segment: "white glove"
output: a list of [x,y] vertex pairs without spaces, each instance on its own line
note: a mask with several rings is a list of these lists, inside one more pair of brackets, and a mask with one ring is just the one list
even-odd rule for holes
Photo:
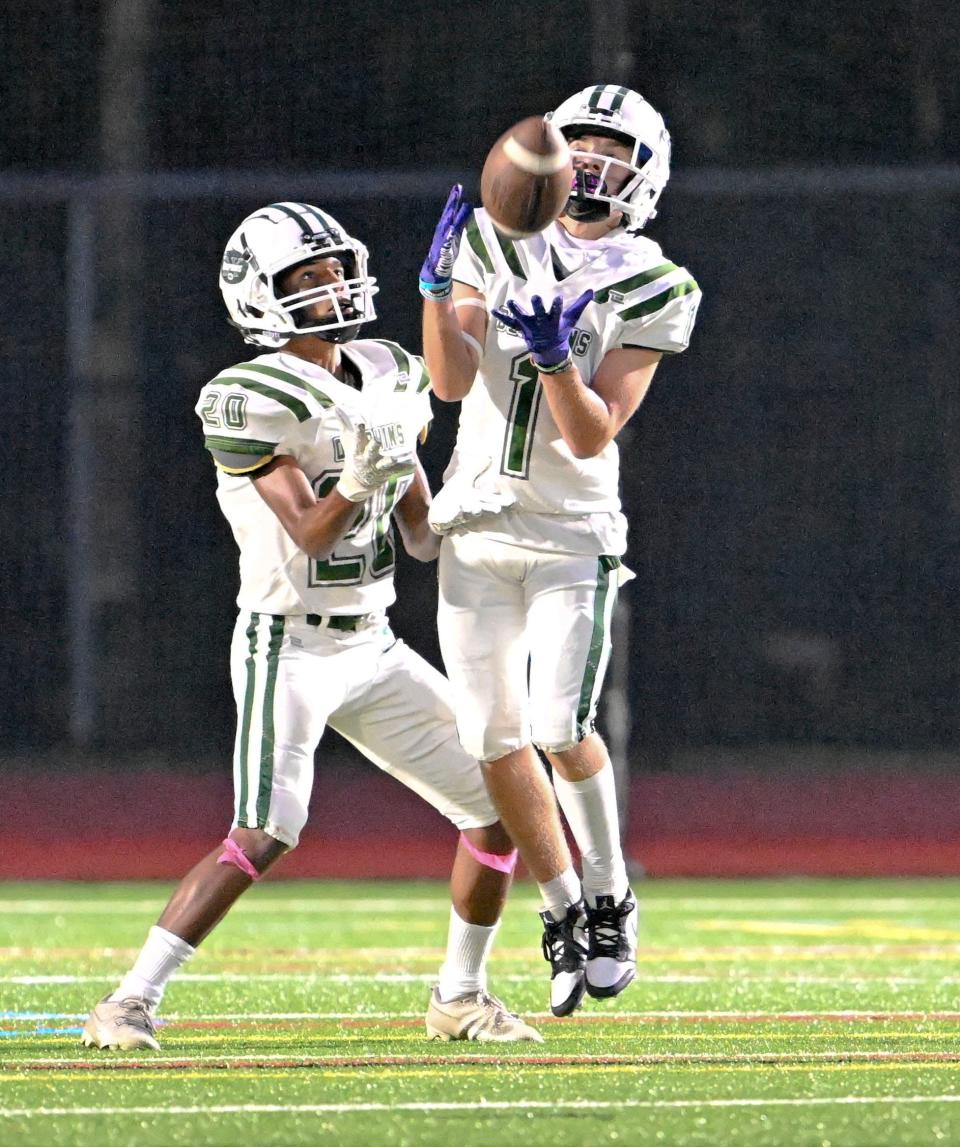
[[488,459],[473,481],[468,483],[455,479],[443,486],[432,502],[428,514],[428,524],[434,533],[442,535],[485,514],[494,514],[514,504],[516,500],[513,494],[499,492],[490,485],[484,485],[481,480],[492,464]]
[[391,479],[405,477],[415,472],[417,461],[415,448],[402,445],[386,448],[382,447],[376,436],[376,428],[371,432],[362,420],[355,421],[344,409],[337,407],[337,413],[344,427],[344,444],[347,454],[344,467],[336,487],[337,491],[344,497],[353,502],[365,501]]

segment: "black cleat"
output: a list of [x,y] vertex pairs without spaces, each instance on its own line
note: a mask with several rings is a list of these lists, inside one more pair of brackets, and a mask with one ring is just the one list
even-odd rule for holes
[[584,970],[587,953],[586,935],[585,931],[586,915],[585,905],[582,900],[568,907],[564,919],[556,922],[547,911],[539,913],[544,926],[542,945],[543,956],[551,964],[551,988],[550,993],[552,1015],[562,1017],[571,1014],[580,1004],[586,987]]

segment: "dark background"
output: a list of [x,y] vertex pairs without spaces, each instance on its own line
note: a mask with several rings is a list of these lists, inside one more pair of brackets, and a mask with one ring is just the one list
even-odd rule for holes
[[[225,322],[216,276],[224,241],[247,211],[276,198],[314,199],[368,244],[381,291],[374,334],[419,350],[416,274],[451,177],[474,190],[486,148],[511,123],[595,82],[629,83],[663,112],[674,138],[674,174],[649,233],[698,279],[705,296],[690,351],[665,363],[623,441],[623,496],[631,524],[630,746],[635,761],[656,768],[683,746],[803,743],[921,751],[959,745],[957,587],[960,419],[957,395],[960,186],[958,143],[959,6],[894,0],[863,5],[594,3],[515,4],[119,1],[24,0],[5,9],[0,44],[0,240],[5,266],[0,374],[3,643],[0,661],[0,752],[43,751],[68,764],[74,751],[160,750],[181,759],[228,755],[234,728],[226,659],[236,585],[235,548],[214,500],[214,477],[192,409],[200,386],[227,364],[252,355]],[[434,659],[435,573],[403,564],[395,627]],[[450,448],[454,411],[440,410],[424,456],[435,484]],[[96,240],[91,264],[78,266],[72,239],[85,218]],[[89,620],[78,662],[77,610]],[[89,712],[77,719],[80,679]]]

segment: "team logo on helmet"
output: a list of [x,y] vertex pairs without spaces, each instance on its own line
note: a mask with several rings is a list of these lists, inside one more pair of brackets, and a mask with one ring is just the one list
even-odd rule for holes
[[[231,323],[241,330],[247,342],[274,350],[300,334],[315,334],[328,341],[344,342],[358,335],[360,325],[377,318],[372,299],[377,292],[376,280],[367,274],[367,248],[349,235],[334,218],[313,205],[296,202],[270,204],[247,217],[229,240],[220,267],[220,287]],[[283,273],[301,264],[330,257],[339,260],[343,274],[334,282],[328,282],[285,293],[282,288]]]
[[229,247],[224,254],[221,269],[221,277],[224,282],[233,285],[240,283],[246,275],[249,267],[248,260],[242,251]]

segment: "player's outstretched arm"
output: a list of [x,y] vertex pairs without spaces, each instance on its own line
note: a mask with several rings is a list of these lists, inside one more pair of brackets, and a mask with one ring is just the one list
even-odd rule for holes
[[423,341],[424,355],[434,394],[443,401],[458,401],[468,393],[476,375],[486,331],[486,310],[481,292],[452,280],[453,268],[463,229],[473,207],[462,199],[462,188],[458,183],[451,190],[420,272],[420,292],[423,297]]
[[256,490],[274,513],[297,546],[311,557],[321,560],[327,558],[358,516],[357,502],[349,500],[334,489],[325,498],[318,500],[304,472],[292,457],[279,455],[252,477]]
[[416,560],[428,562],[436,559],[439,553],[440,539],[431,529],[427,521],[431,498],[428,482],[422,466],[418,463],[413,483],[395,508],[394,515],[406,552]]

